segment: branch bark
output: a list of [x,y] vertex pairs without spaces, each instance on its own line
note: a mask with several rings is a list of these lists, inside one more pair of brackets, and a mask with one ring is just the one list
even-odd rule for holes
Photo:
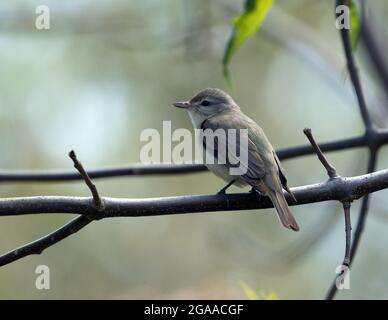
[[[350,39],[350,30],[347,28],[343,28],[340,30],[340,34],[344,51],[350,78],[352,82],[355,93],[357,97],[359,108],[363,121],[367,131],[372,127],[372,123],[370,117],[366,104],[361,84],[358,74],[358,69],[354,59],[352,47]],[[349,8],[349,1],[345,0],[336,0],[336,7],[343,5],[347,5]],[[340,15],[340,13],[337,13],[337,19]]]
[[[94,220],[112,217],[135,217],[192,213],[202,212],[226,211],[271,208],[273,203],[266,197],[260,196],[258,200],[257,195],[250,193],[242,194],[214,195],[204,195],[169,197],[160,198],[136,199],[100,198],[104,205],[100,210],[95,204],[93,198],[84,197],[45,196],[9,198],[0,199],[0,216],[51,213],[76,213],[81,215],[64,226],[50,234],[33,242],[0,256],[0,266],[10,263],[28,255],[41,253],[45,249],[76,232]],[[291,189],[297,200],[295,204],[287,193],[287,199],[291,205],[296,205],[333,200],[344,201],[356,200],[366,194],[388,188],[388,169],[365,175],[349,178],[336,177],[325,182]]]
[[[349,30],[343,27],[340,32],[342,43],[344,50],[348,69],[353,86],[355,92],[358,100],[359,109],[365,126],[365,136],[369,138],[369,145],[370,156],[368,164],[368,172],[372,172],[375,170],[377,162],[377,154],[381,144],[375,144],[373,138],[376,132],[376,128],[371,121],[368,109],[366,105],[361,84],[358,73],[357,67],[354,58],[350,39]],[[347,247],[345,259],[347,259],[350,266],[353,261],[353,259],[357,251],[361,238],[368,214],[369,204],[369,199],[370,195],[366,194],[362,201],[359,218],[357,222],[354,240],[349,253],[348,240],[350,243],[350,230],[347,230]],[[335,297],[337,290],[336,280],[334,280],[326,296],[326,300],[331,300]],[[349,5],[349,1],[345,0],[336,0],[336,7],[340,5]],[[350,224],[350,217],[344,206],[345,212],[345,217],[348,221],[346,222]],[[363,19],[362,24],[365,24],[365,15],[363,11]]]
[[[202,164],[154,164],[150,165],[138,164],[133,165],[112,167],[108,168],[86,170],[91,179],[116,177],[146,175],[160,175],[183,174],[205,171],[208,169]],[[50,182],[80,180],[83,179],[78,173],[71,170],[0,170],[0,182]],[[319,146],[323,152],[329,152],[363,147],[367,147],[372,143],[379,146],[388,144],[388,130],[378,129],[374,129],[372,133],[354,137],[319,143]],[[276,152],[281,161],[315,153],[314,149],[308,144],[286,148],[279,148]]]
[[[93,205],[93,199],[89,197],[46,196],[4,198],[0,200],[0,216],[51,213],[76,213],[97,218],[120,217],[136,217],[193,213],[197,212],[226,211],[271,208],[272,204],[268,198],[263,196],[258,197],[254,194],[248,193],[238,193],[223,195],[196,195],[154,198],[136,199],[102,198],[105,208],[99,212]],[[358,199],[366,194],[388,188],[388,169],[354,177],[332,179],[321,183],[291,188],[298,202],[294,204],[288,194],[284,194],[291,205],[297,205],[333,200],[341,201]]]
[[[36,254],[41,254],[46,249],[80,230],[97,218],[93,216],[84,216],[80,215],[58,229],[41,238],[13,250],[0,256],[0,266],[5,265],[29,255]],[[69,155],[80,175],[84,180],[92,194],[93,201],[91,203],[94,209],[99,212],[104,208],[103,202],[99,194],[97,189],[86,172],[83,166],[79,161],[73,149],[69,154]]]
[[71,235],[77,232],[88,224],[93,221],[87,216],[78,216],[69,222],[58,229],[48,234],[43,237],[32,242],[17,248],[0,256],[0,267],[8,264],[27,256],[35,254],[41,254],[44,250],[53,245],[61,241]]

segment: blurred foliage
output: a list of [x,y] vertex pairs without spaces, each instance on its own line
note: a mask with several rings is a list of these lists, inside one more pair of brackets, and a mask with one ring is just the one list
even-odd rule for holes
[[244,282],[240,281],[240,285],[244,292],[246,296],[249,300],[279,300],[279,298],[276,293],[273,292],[268,294],[262,291],[260,292],[256,292]]

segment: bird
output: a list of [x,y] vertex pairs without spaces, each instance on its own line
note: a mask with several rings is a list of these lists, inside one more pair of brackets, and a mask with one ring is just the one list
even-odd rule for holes
[[[230,95],[218,88],[206,88],[194,95],[190,100],[172,103],[175,107],[187,110],[194,128],[201,131],[208,130],[215,131],[220,129],[226,131],[231,129],[247,131],[247,142],[240,152],[247,152],[246,170],[237,175],[232,175],[230,169],[235,166],[229,156],[229,152],[225,163],[208,163],[204,162],[208,169],[217,176],[225,180],[228,184],[218,192],[225,195],[228,188],[233,184],[240,187],[251,186],[251,191],[269,197],[272,202],[280,221],[283,226],[294,231],[299,231],[299,226],[290,210],[284,194],[283,189],[290,195],[294,202],[297,201],[288,186],[286,176],[274,149],[261,127],[257,123],[242,112],[239,106]],[[237,138],[233,141],[220,141],[223,139],[215,139],[211,150],[208,145],[208,139],[202,138],[203,150],[203,158],[209,151],[217,158],[217,152],[221,150],[225,143],[230,147],[230,143],[235,143],[235,150],[243,145]]]

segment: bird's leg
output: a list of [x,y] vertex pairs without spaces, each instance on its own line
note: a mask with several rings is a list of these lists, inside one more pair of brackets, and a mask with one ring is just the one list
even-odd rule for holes
[[216,194],[220,194],[224,195],[226,194],[226,190],[232,185],[236,182],[237,179],[235,179],[231,181]]
[[226,196],[226,191],[229,187],[235,183],[237,179],[233,179],[235,180],[230,181],[227,185],[218,192],[217,195],[221,195],[225,198],[227,205],[228,209],[229,207],[229,200],[227,194]]

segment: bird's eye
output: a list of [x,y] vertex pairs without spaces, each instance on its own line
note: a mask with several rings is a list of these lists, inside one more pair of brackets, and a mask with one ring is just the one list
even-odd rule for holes
[[210,104],[211,103],[207,100],[203,100],[201,103],[202,106],[209,106]]

